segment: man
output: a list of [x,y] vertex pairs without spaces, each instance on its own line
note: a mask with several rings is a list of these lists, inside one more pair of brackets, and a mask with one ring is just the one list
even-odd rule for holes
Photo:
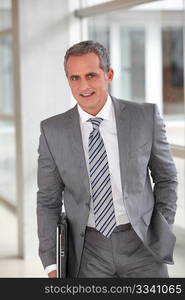
[[[84,41],[69,48],[65,55],[64,64],[66,74],[71,91],[77,102],[76,106],[64,113],[55,116],[41,122],[41,132],[39,149],[38,172],[38,199],[37,203],[38,229],[40,244],[39,251],[42,262],[48,273],[48,277],[56,277],[56,228],[63,201],[69,224],[69,246],[68,277],[168,277],[167,264],[173,264],[173,251],[175,243],[175,237],[172,230],[176,208],[176,201],[177,175],[165,134],[164,126],[155,104],[145,103],[141,104],[116,99],[108,94],[108,87],[113,78],[113,71],[110,67],[109,57],[105,48],[99,43],[92,41]],[[153,178],[153,189],[150,178]]]

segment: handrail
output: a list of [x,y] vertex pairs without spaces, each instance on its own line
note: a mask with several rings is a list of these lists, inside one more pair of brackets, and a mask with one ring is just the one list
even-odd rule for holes
[[174,144],[170,144],[173,156],[179,158],[185,159],[185,146],[176,145]]

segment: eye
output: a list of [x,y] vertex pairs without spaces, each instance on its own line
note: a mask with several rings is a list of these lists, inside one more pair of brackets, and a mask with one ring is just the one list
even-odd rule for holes
[[86,76],[89,78],[94,78],[96,75],[97,74],[91,73],[90,73]]
[[70,80],[71,78],[71,81],[75,81],[78,80],[79,77],[77,76],[71,76]]

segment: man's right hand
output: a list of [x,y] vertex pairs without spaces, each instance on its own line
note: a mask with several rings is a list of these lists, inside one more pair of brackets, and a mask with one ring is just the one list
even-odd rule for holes
[[50,278],[57,278],[57,272],[58,271],[54,270],[50,272],[49,271],[48,276]]

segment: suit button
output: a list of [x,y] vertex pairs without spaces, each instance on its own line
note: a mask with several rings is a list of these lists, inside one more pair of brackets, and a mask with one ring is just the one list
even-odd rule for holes
[[83,237],[85,236],[84,232],[82,231],[81,230],[80,236]]

